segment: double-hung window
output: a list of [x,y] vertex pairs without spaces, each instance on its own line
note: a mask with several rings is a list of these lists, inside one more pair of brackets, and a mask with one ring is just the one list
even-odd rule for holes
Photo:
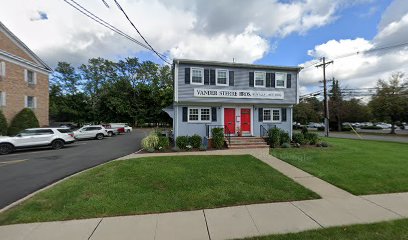
[[287,77],[286,73],[275,73],[275,87],[278,88],[286,88],[286,77]]
[[266,109],[263,109],[263,121],[266,122],[281,122],[281,109],[268,108],[264,108]]
[[211,109],[209,108],[204,108],[190,107],[188,110],[188,121],[191,122],[210,122],[211,120]]
[[266,77],[266,73],[264,72],[255,72],[254,75],[254,86],[257,87],[265,87]]
[[228,70],[221,69],[217,69],[216,72],[216,76],[217,82],[216,80],[216,85],[227,86],[228,86]]
[[191,68],[191,79],[190,83],[193,84],[201,85],[204,84],[204,70],[201,68]]
[[33,96],[26,96],[26,100],[25,98],[26,104],[25,104],[26,106],[25,107],[33,109],[36,108],[36,98]]
[[0,107],[2,106],[6,106],[6,93],[2,91],[0,91]]

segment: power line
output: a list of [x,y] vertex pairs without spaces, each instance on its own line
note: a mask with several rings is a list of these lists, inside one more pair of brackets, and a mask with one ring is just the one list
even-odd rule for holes
[[[69,2],[68,0],[64,0],[64,2],[65,2],[78,11],[87,17],[91,19],[99,24],[124,37],[142,47],[148,50],[152,50],[148,46],[135,39],[107,22],[97,16],[78,3],[73,0],[70,0],[74,3]],[[166,57],[166,56],[162,54],[162,56]]]
[[169,62],[160,55],[149,43],[140,32],[135,25],[131,20],[124,10],[118,2],[119,1],[115,0],[114,1],[119,9],[120,9],[125,16],[129,22],[137,32],[144,41],[157,56],[165,62],[169,64],[172,64]]

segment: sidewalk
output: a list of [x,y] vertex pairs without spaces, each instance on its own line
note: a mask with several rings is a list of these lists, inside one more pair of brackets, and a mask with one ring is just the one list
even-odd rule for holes
[[[280,233],[295,232],[332,226],[377,222],[402,218],[408,218],[408,193],[384,194],[379,195],[355,196],[269,155],[268,149],[257,149],[253,150],[233,150],[209,151],[204,154],[221,155],[250,154],[265,162],[300,184],[318,193],[323,199],[313,200],[275,203],[258,204],[180,212],[130,216],[100,218],[57,222],[23,224],[4,226],[0,226],[0,239],[4,240],[25,239],[70,239],[75,240],[90,239],[94,240],[111,239],[119,240],[124,239],[173,239],[177,240],[204,239],[214,240],[240,238]],[[183,153],[141,154],[127,156],[120,159],[164,155],[190,155],[203,154],[203,152]]]

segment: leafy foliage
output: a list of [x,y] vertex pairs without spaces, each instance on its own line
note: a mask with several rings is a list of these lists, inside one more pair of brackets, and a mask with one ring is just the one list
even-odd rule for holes
[[280,143],[281,145],[285,143],[290,143],[291,141],[289,134],[289,133],[286,132],[282,130],[280,134]]
[[294,133],[292,137],[293,142],[296,143],[301,144],[305,144],[305,142],[306,142],[303,134],[301,133]]
[[176,139],[176,146],[180,149],[187,149],[187,145],[189,145],[189,137],[187,136],[178,136]]
[[281,140],[280,135],[281,137],[281,130],[278,128],[273,128],[268,131],[268,142],[270,146],[274,148],[280,146]]
[[198,148],[200,147],[202,143],[202,139],[201,136],[200,136],[196,134],[194,134],[194,135],[190,137],[189,141],[192,147],[194,148]]
[[148,136],[142,139],[141,143],[143,148],[147,150],[148,149],[157,149],[159,144],[159,139],[158,135],[154,132],[151,132]]
[[0,109],[0,135],[7,135],[7,121],[2,111]]
[[170,144],[169,138],[165,136],[159,136],[159,140],[158,142],[157,149],[162,150],[169,148]]
[[224,129],[222,128],[214,128],[211,130],[212,134],[212,142],[213,146],[217,149],[222,149],[224,146],[225,140],[224,133]]
[[314,145],[318,143],[319,142],[319,138],[318,134],[314,133],[306,133],[305,135],[304,133],[304,138],[306,139],[309,144]]
[[39,127],[39,123],[37,118],[32,110],[28,108],[25,108],[19,112],[12,120],[8,129],[8,135],[15,135],[27,128],[34,128]]

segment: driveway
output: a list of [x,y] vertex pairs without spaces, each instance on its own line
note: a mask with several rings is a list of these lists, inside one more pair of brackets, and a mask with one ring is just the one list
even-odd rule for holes
[[127,134],[104,139],[100,141],[96,140],[91,140],[79,141],[60,150],[42,149],[37,149],[20,151],[7,155],[0,156],[0,209],[15,201],[24,197],[29,194],[54,182],[72,174],[126,155],[135,152],[140,149],[140,140],[150,131],[147,129],[135,129],[132,134]]

